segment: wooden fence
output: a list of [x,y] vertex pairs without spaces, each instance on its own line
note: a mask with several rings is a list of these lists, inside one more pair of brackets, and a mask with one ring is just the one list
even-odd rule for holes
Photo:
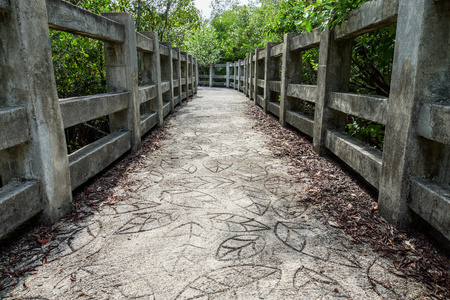
[[[450,85],[450,64],[449,43],[450,1],[418,0],[379,0],[369,2],[352,12],[347,22],[339,28],[320,30],[316,29],[309,33],[301,34],[287,33],[282,44],[268,43],[264,49],[257,49],[243,60],[226,64],[229,86],[242,92],[265,110],[278,117],[282,125],[290,125],[313,138],[314,149],[320,154],[331,152],[362,176],[365,180],[379,191],[379,210],[390,222],[401,227],[409,225],[416,213],[441,232],[446,238],[450,240]],[[397,23],[396,41],[390,93],[389,97],[348,93],[353,39],[359,36]],[[383,153],[344,132],[347,114],[387,126]],[[302,52],[314,48],[319,48],[318,85],[306,85],[301,82],[302,62]],[[297,109],[299,101],[307,101],[315,106],[313,118],[307,116]]]
[[[133,17],[126,13],[105,13],[100,16],[60,0],[0,0],[0,72],[1,76],[0,93],[0,238],[31,218],[41,213],[44,220],[52,223],[71,209],[72,191],[131,149],[139,150],[142,136],[157,125],[161,126],[164,118],[183,100],[197,93],[197,64],[195,58],[168,43],[159,42],[155,32],[135,32]],[[107,87],[108,93],[104,94],[66,99],[58,99],[49,44],[49,28],[64,31],[104,41]],[[109,116],[111,130],[110,134],[69,155],[67,151],[64,129],[98,118],[103,116]],[[142,86],[138,86],[138,51],[141,55]]]

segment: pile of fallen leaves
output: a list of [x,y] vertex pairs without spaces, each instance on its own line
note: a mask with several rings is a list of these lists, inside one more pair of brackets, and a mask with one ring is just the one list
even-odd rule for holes
[[[170,125],[169,119],[176,117],[172,114],[165,121],[163,126],[149,132],[142,140],[142,147],[138,152],[125,154],[123,157],[75,191],[73,195],[73,210],[59,221],[67,222],[75,225],[81,223],[95,213],[101,204],[112,204],[122,200],[113,193],[115,186],[126,186],[129,180],[127,174],[145,164],[144,158],[160,148],[159,141],[168,138],[168,129]],[[36,272],[36,267],[45,264],[47,259],[47,255],[53,248],[43,246],[52,241],[57,240],[59,235],[64,234],[57,225],[34,225],[33,227],[25,226],[15,231],[12,236],[1,241],[0,248],[0,291],[17,284],[19,278],[27,274],[32,274]],[[180,109],[179,105],[176,110]]]
[[450,259],[445,250],[437,248],[429,238],[415,231],[401,231],[396,229],[379,215],[375,192],[367,186],[344,166],[329,157],[320,157],[314,152],[310,138],[303,135],[294,129],[282,127],[276,118],[269,114],[265,114],[261,108],[249,103],[247,111],[247,115],[256,121],[255,129],[259,130],[272,137],[269,147],[275,155],[282,157],[290,157],[295,165],[295,170],[292,174],[300,181],[314,179],[312,185],[308,191],[308,196],[302,201],[315,206],[321,211],[330,216],[329,224],[352,237],[355,243],[370,244],[373,250],[393,260],[394,267],[405,276],[412,277],[426,285],[428,289],[429,296],[438,299],[450,299]]

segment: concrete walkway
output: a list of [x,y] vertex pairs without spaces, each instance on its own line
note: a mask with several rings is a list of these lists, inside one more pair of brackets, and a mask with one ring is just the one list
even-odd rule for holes
[[127,200],[112,206],[104,206],[74,235],[72,225],[63,223],[72,239],[54,249],[46,264],[38,268],[38,272],[25,278],[26,284],[19,284],[1,298],[80,299],[328,299],[418,299],[426,291],[421,284],[397,275],[390,261],[382,259],[364,245],[354,245],[339,230],[328,225],[324,216],[313,208],[297,205],[296,201],[301,200],[308,188],[305,184],[295,184],[289,175],[290,161],[274,157],[266,145],[269,138],[252,129],[253,122],[244,113],[248,99],[236,91],[225,89],[199,89],[198,95],[171,120],[171,136],[153,156],[145,159],[145,167],[129,175],[133,185],[117,188],[116,195],[125,195]]

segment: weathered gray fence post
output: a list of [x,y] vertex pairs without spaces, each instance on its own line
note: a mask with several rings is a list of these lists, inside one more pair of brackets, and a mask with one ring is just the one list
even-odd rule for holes
[[[11,178],[40,181],[38,186],[36,182],[27,186],[34,190],[28,194],[31,198],[22,198],[10,204],[13,209],[10,213],[2,210],[0,236],[10,231],[43,209],[43,219],[47,222],[55,222],[71,209],[72,201],[71,184],[67,151],[59,101],[57,93],[49,41],[49,34],[46,1],[15,0],[10,3],[10,11],[1,13],[2,23],[0,27],[0,35],[3,45],[0,50],[0,68],[1,72],[0,91],[0,107],[15,107],[23,111],[21,123],[25,132],[19,132],[30,143],[20,143],[14,147],[4,151],[0,151],[0,167]],[[21,190],[17,188],[11,191],[19,195]],[[25,183],[18,184],[25,193]],[[4,142],[0,136],[0,146]]]
[[237,83],[236,81],[238,77],[238,63],[236,60],[234,63],[234,73],[233,75],[234,89],[236,89],[237,91],[238,87]]
[[[450,8],[450,1],[412,0],[400,0],[399,7],[396,43],[389,100],[385,142],[383,154],[382,174],[380,182],[379,206],[381,214],[390,222],[402,228],[410,222],[407,202],[411,200],[410,207],[418,213],[450,239],[448,200],[443,193],[439,196],[424,198],[413,191],[412,180],[419,178],[427,178],[447,186],[450,178],[449,145],[450,141],[448,127],[443,130],[448,135],[433,135],[432,128],[449,122],[449,117],[443,114],[431,122],[429,106],[433,104],[449,106],[450,92],[448,86],[450,78],[449,32]],[[424,118],[423,123],[419,123],[420,118]]]
[[254,98],[254,65],[255,65],[253,61],[254,57],[254,52],[251,52],[249,56],[250,63],[249,66],[249,81],[250,79],[249,86],[249,91],[248,96],[250,100],[253,100]]
[[190,89],[188,89],[189,91],[189,96],[193,96],[194,94],[194,81],[195,83],[194,76],[194,63],[193,56],[189,54],[188,56],[189,58],[190,66],[189,71],[189,75]]
[[[262,95],[262,98],[264,93],[264,88],[259,87],[258,82],[258,80],[264,80],[264,76],[265,68],[264,69],[265,62],[261,62],[259,59],[259,53],[262,49],[261,48],[257,48],[256,50],[255,48],[255,67],[254,74],[255,80],[254,101],[255,104],[258,104],[259,100],[258,95]],[[262,106],[262,103],[259,104]]]
[[180,48],[176,47],[177,48],[172,48],[176,53],[176,55],[178,58],[175,63],[175,68],[173,76],[174,76],[174,79],[176,79],[178,83],[178,85],[174,92],[174,97],[178,97],[178,103],[181,103],[182,98],[181,85],[181,57]]
[[168,57],[164,57],[161,61],[161,75],[162,77],[160,81],[165,82],[169,81],[169,91],[163,93],[163,103],[166,102],[170,102],[170,109],[171,113],[175,112],[174,111],[174,98],[173,77],[174,77],[173,72],[173,63],[172,48],[172,44],[169,42],[160,42],[160,44],[168,48]]
[[287,94],[289,84],[297,83],[301,83],[302,67],[302,57],[300,53],[293,53],[290,51],[292,42],[292,38],[297,35],[294,33],[287,33],[284,37],[282,64],[281,86],[280,101],[280,114],[279,121],[282,126],[286,126],[286,111],[292,109],[292,104]]
[[141,143],[140,126],[140,103],[138,100],[138,74],[137,57],[136,38],[134,22],[134,17],[126,13],[118,13],[113,12],[101,14],[104,16],[125,26],[125,39],[124,43],[105,42],[105,60],[107,88],[109,93],[128,91],[128,109],[110,115],[110,125],[112,131],[123,129],[132,131],[131,137],[132,151],[137,151],[140,147]]
[[244,60],[244,81],[243,85],[244,87],[244,91],[243,91],[245,96],[247,96],[248,90],[248,57],[245,57]]
[[213,74],[214,70],[212,62],[210,65],[209,72],[209,86],[212,87],[213,85]]
[[151,62],[150,66],[150,72],[152,80],[152,84],[155,84],[156,92],[157,97],[153,103],[153,111],[158,112],[158,126],[162,127],[164,118],[163,113],[163,100],[161,82],[161,65],[160,56],[159,41],[158,36],[156,32],[140,32],[144,35],[152,39],[153,43],[153,50]]
[[226,87],[229,88],[230,86],[230,64],[228,61],[226,64]]
[[241,60],[239,60],[238,63],[238,75],[237,77],[238,83],[237,89],[240,93],[241,85],[241,77],[242,73],[241,64]]
[[265,52],[265,58],[264,81],[264,93],[263,106],[264,112],[266,112],[267,114],[268,108],[268,104],[271,100],[271,93],[269,87],[269,82],[274,79],[275,79],[277,75],[278,67],[276,64],[277,60],[270,57],[271,50],[275,45],[276,47],[277,43],[269,42],[270,43],[266,43]]
[[194,86],[195,90],[195,94],[197,94],[198,90],[199,77],[198,64],[197,58],[194,58],[195,66],[195,84]]
[[353,40],[349,39],[340,41],[334,41],[334,32],[326,28],[321,37],[320,42],[317,96],[315,108],[313,146],[316,152],[322,156],[325,152],[325,137],[327,129],[332,128],[342,129],[343,115],[337,112],[334,112],[327,107],[327,103],[331,91],[336,92],[347,92],[349,88],[351,62],[352,44]]

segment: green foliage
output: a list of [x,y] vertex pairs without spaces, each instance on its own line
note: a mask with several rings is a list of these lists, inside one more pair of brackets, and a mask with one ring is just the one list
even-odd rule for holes
[[217,32],[215,28],[211,26],[206,26],[201,29],[191,32],[187,38],[183,50],[187,51],[194,55],[197,59],[200,65],[208,65],[212,63],[215,63],[220,60],[221,54],[219,42]]
[[352,136],[370,145],[379,150],[383,150],[385,131],[385,126],[363,119],[359,118],[355,118],[351,117],[351,123],[347,125],[347,133]]

